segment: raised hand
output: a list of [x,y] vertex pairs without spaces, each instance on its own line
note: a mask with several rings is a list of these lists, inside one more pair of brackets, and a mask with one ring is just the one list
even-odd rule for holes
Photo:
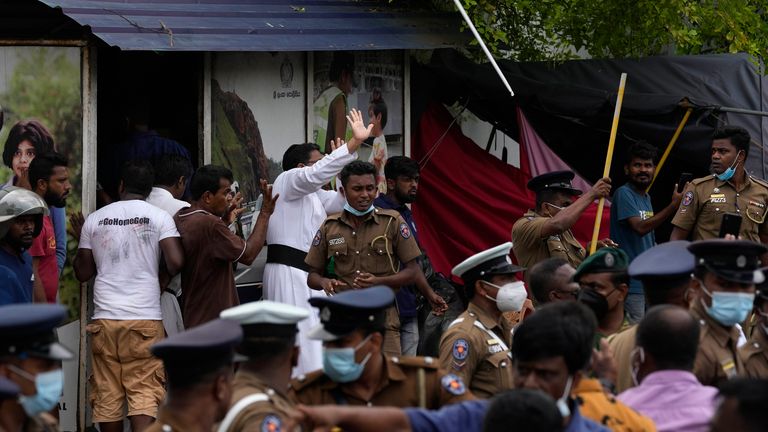
[[260,188],[263,198],[262,206],[261,207],[260,212],[270,216],[274,211],[276,203],[279,197],[279,194],[272,196],[272,186],[267,184],[267,181],[264,179],[260,179]]
[[347,144],[349,152],[353,154],[368,137],[369,137],[373,127],[373,123],[371,123],[366,126],[361,111],[353,108],[350,112],[350,114],[346,116],[353,133],[353,137]]

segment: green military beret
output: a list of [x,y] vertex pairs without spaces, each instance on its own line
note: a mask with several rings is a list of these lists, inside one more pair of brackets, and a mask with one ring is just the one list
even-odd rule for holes
[[573,276],[573,281],[578,281],[583,274],[621,272],[627,270],[629,263],[629,259],[626,253],[621,249],[609,247],[603,247],[586,258],[579,266],[576,272]]

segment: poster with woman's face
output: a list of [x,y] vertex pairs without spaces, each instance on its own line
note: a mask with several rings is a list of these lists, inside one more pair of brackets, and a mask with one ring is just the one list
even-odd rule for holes
[[[36,156],[48,152],[55,151],[68,159],[67,173],[72,187],[65,197],[66,213],[81,210],[82,113],[81,98],[81,49],[76,47],[49,47],[9,46],[0,48],[0,105],[3,119],[0,131],[0,147],[2,151],[2,162],[0,166],[0,188],[10,185],[32,189],[29,179],[29,166]],[[70,265],[66,265],[59,277],[59,301],[70,306],[70,310],[76,314],[78,304],[79,286],[74,279]],[[77,244],[70,238],[68,256],[72,257]],[[67,223],[58,221],[59,229]],[[60,216],[63,210],[58,210]]]

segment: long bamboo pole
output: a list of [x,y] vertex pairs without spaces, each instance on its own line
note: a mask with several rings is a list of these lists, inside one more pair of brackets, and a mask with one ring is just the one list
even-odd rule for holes
[[[623,100],[627,75],[626,73],[622,73],[621,75],[615,108],[610,135],[608,149],[603,173],[603,177],[609,177],[610,170],[617,132],[621,108]],[[605,199],[601,198],[599,201],[590,249],[590,254],[594,253],[597,247],[598,239],[604,206]]]
[[647,188],[645,193],[649,192],[655,181],[659,173],[670,153],[674,145],[679,137],[691,114],[693,109],[689,107],[686,111],[683,117],[664,152],[657,166],[653,177],[651,182]]

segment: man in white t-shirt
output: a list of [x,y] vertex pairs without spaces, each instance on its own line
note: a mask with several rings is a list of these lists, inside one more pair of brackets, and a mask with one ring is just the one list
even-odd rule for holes
[[153,184],[154,174],[151,165],[145,161],[130,161],[123,166],[119,200],[89,215],[83,226],[77,255],[73,264],[77,278],[83,283],[95,276],[93,293],[94,309],[92,323],[88,325],[93,361],[93,377],[91,391],[93,402],[93,418],[102,432],[122,431],[123,411],[126,400],[132,430],[142,430],[154,421],[158,407],[165,395],[165,377],[161,361],[151,355],[149,348],[164,337],[160,307],[160,286],[159,277],[161,270],[175,276],[183,264],[183,252],[178,232],[172,218],[165,211],[145,202]]
[[[186,190],[190,174],[193,170],[191,163],[186,157],[175,154],[165,154],[154,164],[155,178],[154,185],[151,192],[145,201],[167,212],[172,218],[180,209],[189,207],[190,203],[180,199]],[[181,275],[176,275],[169,281],[161,281],[162,294],[160,299],[163,324],[167,336],[184,331],[184,327],[181,310],[179,305],[178,298],[181,294]]]

